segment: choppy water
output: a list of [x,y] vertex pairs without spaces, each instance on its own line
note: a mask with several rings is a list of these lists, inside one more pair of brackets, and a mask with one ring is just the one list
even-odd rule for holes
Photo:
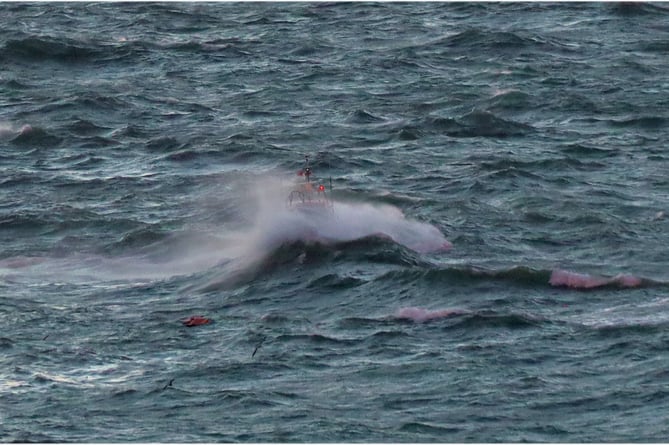
[[[0,439],[4,441],[318,441],[383,442],[542,441],[665,441],[669,435],[669,297],[668,244],[669,10],[665,4],[215,3],[126,4],[2,3],[0,7],[0,324]],[[305,154],[336,200],[333,213],[303,215],[287,209],[285,199]],[[213,322],[188,328],[181,321],[200,314]]]

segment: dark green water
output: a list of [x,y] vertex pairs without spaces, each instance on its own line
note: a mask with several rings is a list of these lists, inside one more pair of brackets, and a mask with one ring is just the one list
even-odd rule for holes
[[[0,437],[1,441],[284,442],[662,442],[669,438],[669,273],[666,269],[669,105],[669,11],[665,4],[421,3],[96,3],[0,3],[0,172]],[[332,211],[289,209],[285,200],[305,155],[335,201]],[[196,314],[213,322],[189,328],[181,322]]]

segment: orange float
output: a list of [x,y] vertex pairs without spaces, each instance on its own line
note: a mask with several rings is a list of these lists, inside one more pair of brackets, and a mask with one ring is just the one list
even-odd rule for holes
[[187,319],[182,321],[182,322],[185,326],[190,327],[198,326],[210,323],[212,320],[207,318],[200,315],[195,315],[197,316],[192,316]]

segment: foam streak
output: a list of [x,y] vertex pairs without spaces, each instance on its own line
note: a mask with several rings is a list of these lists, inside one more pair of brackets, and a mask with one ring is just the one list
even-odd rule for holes
[[638,287],[642,285],[642,279],[631,275],[618,275],[614,277],[609,277],[595,276],[587,274],[583,274],[560,269],[552,270],[549,282],[552,286],[561,287],[567,287],[577,289],[591,289],[609,285],[617,285],[628,288],[633,287]]

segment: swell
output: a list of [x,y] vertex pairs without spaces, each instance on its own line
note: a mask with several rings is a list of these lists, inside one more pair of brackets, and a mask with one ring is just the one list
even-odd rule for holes
[[397,244],[385,235],[371,235],[350,241],[333,242],[309,241],[297,241],[284,243],[271,253],[266,260],[266,265],[281,265],[299,258],[302,263],[308,264],[312,262],[320,263],[334,261],[342,262],[347,261],[363,261],[381,264],[389,264],[408,267],[428,265],[421,260],[418,254]]
[[[512,287],[525,288],[561,288],[567,290],[590,291],[601,289],[618,290],[638,288],[667,287],[669,283],[623,273],[611,274],[587,273],[556,268],[549,269],[528,267],[522,265],[499,269],[489,269],[473,265],[436,265],[428,261],[419,254],[403,247],[382,236],[369,236],[360,239],[344,242],[296,241],[284,242],[266,255],[260,262],[246,270],[242,282],[248,282],[262,276],[284,273],[288,268],[298,264],[302,267],[318,267],[327,264],[365,263],[397,266],[401,268],[386,272],[374,278],[364,279],[332,273],[323,274],[308,281],[306,287],[315,291],[337,291],[355,288],[373,282],[385,287],[394,284],[404,286],[415,283],[432,288],[441,288],[445,286],[475,287],[487,283],[501,283]],[[207,291],[239,285],[240,281],[228,283],[223,280],[206,287]]]
[[[264,255],[256,256],[240,256],[222,262],[215,268],[185,288],[202,292],[210,292],[233,289],[255,281],[262,277],[266,279],[276,275],[283,275],[288,269],[296,266],[313,268],[327,264],[336,264],[348,262],[363,261],[382,264],[393,264],[408,267],[424,264],[417,254],[394,243],[385,236],[368,236],[353,241],[335,242],[297,240],[282,242]],[[306,283],[306,287],[315,291],[339,291],[364,285],[367,281],[359,278],[342,276],[332,272],[313,278]]]
[[11,139],[11,143],[21,147],[36,149],[43,148],[57,148],[63,143],[64,138],[53,130],[49,130],[41,127],[27,125],[15,134],[17,135]]
[[48,37],[27,36],[22,38],[8,40],[5,44],[3,50],[0,54],[8,58],[18,58],[37,61],[48,60],[55,60],[70,63],[94,60],[100,55],[96,49],[89,46],[85,46],[75,40],[62,38]]
[[378,318],[358,317],[350,317],[340,320],[339,325],[344,328],[353,330],[360,329],[373,329],[374,333],[367,336],[366,340],[382,341],[391,340],[400,337],[410,337],[409,333],[403,329],[398,331],[395,326],[408,323],[435,324],[450,329],[523,328],[532,328],[556,322],[546,318],[519,311],[483,310],[476,311],[453,308],[449,309],[428,309],[416,307],[403,307],[390,314]]
[[568,288],[578,290],[591,290],[603,288],[615,289],[651,287],[665,287],[669,284],[651,279],[622,274],[611,276],[574,272],[561,269],[537,269],[525,266],[515,266],[510,268],[494,270],[471,266],[447,266],[443,267],[405,269],[389,272],[376,279],[380,281],[387,281],[405,284],[418,281],[432,286],[455,285],[473,286],[480,283],[493,282],[506,283],[515,287],[527,287],[531,288],[546,287]]
[[[134,108],[134,105],[129,97],[122,94],[116,94],[110,95],[92,91],[82,92],[82,93],[59,97],[47,103],[43,104],[35,105],[37,111],[41,113],[60,112],[70,111],[78,113],[85,113],[98,118],[104,117],[109,118],[103,113],[115,112],[119,112]],[[82,119],[75,117],[72,124],[76,126],[76,122]],[[75,134],[79,134],[80,129],[74,128]]]
[[558,157],[527,159],[518,159],[504,158],[489,160],[478,160],[478,166],[482,171],[497,174],[502,178],[506,175],[522,176],[537,180],[543,179],[545,174],[539,174],[533,172],[543,172],[557,170],[569,170],[567,169],[590,171],[594,169],[603,168],[604,164],[598,161],[579,158],[575,156],[566,156],[564,157]]
[[482,137],[490,137],[503,138],[526,135],[534,130],[532,126],[527,124],[517,122],[499,117],[490,111],[479,110],[475,110],[471,112],[456,118],[452,118],[433,116],[426,118],[422,128],[428,131],[444,133],[449,136],[459,138]]
[[[43,35],[29,35],[23,34],[7,40],[0,50],[0,57],[10,60],[20,60],[33,63],[51,62],[66,65],[86,65],[116,62],[144,62],[151,57],[152,52],[159,53],[161,47],[146,40],[130,40],[124,37],[120,37],[115,40],[88,39],[84,40],[79,40],[71,38]],[[206,52],[209,48],[207,43],[199,44],[195,48]],[[213,47],[219,42],[212,42]],[[189,49],[187,43],[184,48]],[[179,50],[179,46],[173,49]]]
[[482,282],[489,282],[493,281],[504,282],[517,286],[532,287],[548,284],[550,277],[551,271],[520,266],[499,270],[490,270],[472,266],[446,266],[426,269],[422,268],[408,269],[388,272],[377,279],[404,283],[416,281],[420,281],[430,285],[471,285]]
[[568,51],[568,47],[556,40],[525,33],[502,31],[492,31],[472,28],[453,35],[447,36],[437,41],[426,44],[424,49],[444,50],[440,48],[448,48],[449,52],[453,51],[458,52],[475,50],[476,53],[509,53],[524,50],[535,50],[544,52],[563,51]]

